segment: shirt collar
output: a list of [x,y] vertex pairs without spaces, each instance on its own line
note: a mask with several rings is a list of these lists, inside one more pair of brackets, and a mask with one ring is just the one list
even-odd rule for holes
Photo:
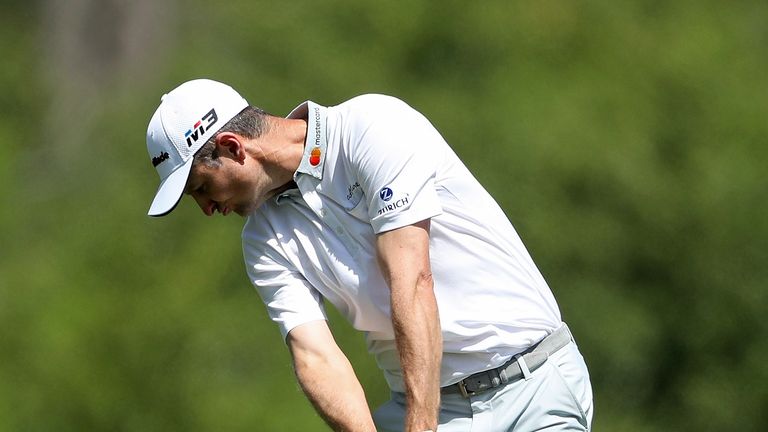
[[291,111],[287,118],[307,118],[307,130],[304,153],[300,164],[294,176],[295,181],[299,174],[308,174],[322,181],[323,169],[326,155],[327,145],[327,123],[326,108],[310,101],[306,101]]
[[282,205],[289,201],[297,201],[302,199],[301,193],[298,188],[294,188],[287,190],[280,194],[275,197],[275,201],[277,205]]

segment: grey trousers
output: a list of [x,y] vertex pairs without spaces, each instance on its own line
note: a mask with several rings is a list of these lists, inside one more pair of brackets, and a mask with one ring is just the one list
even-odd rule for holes
[[[589,431],[591,427],[593,400],[591,385],[585,362],[575,343],[571,342],[548,358],[546,363],[523,379],[483,393],[465,398],[458,394],[442,395],[438,432],[487,432],[576,431]],[[392,391],[392,398],[373,414],[378,431],[402,431],[405,412],[405,394]]]

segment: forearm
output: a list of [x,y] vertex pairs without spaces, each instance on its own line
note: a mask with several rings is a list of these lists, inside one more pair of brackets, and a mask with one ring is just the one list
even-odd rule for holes
[[431,276],[425,275],[416,282],[414,286],[398,286],[393,280],[392,293],[392,318],[406,391],[407,411],[405,422],[405,431],[436,430],[440,399],[440,369],[442,354],[442,340],[437,307],[432,286]]
[[293,349],[293,360],[294,368],[299,384],[307,397],[321,416],[334,431],[376,431],[371,414],[362,388],[351,365],[344,354],[334,344],[325,346],[320,350],[309,350],[297,348]]
[[407,405],[405,431],[436,430],[440,400],[440,371],[442,355],[442,336],[429,259],[429,219],[414,224],[381,234],[377,237],[377,249],[380,267],[390,289],[391,315],[405,386]]

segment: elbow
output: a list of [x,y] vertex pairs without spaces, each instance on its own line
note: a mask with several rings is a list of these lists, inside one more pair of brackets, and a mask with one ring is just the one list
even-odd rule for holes
[[319,371],[329,371],[338,367],[344,360],[343,355],[339,349],[334,345],[306,348],[299,348],[291,350],[292,358],[292,364],[294,371],[298,378],[305,377]]
[[416,285],[421,288],[433,289],[434,284],[433,275],[431,269],[427,268],[420,271],[417,277],[417,281]]

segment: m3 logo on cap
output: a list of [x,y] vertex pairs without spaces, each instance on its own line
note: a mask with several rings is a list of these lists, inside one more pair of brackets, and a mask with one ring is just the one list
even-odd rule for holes
[[[192,128],[188,130],[185,134],[186,141],[189,147],[190,147],[208,130],[217,122],[218,118],[215,109],[211,109],[208,113],[203,116],[201,120],[198,120]],[[207,121],[207,125],[203,125],[203,121]]]

